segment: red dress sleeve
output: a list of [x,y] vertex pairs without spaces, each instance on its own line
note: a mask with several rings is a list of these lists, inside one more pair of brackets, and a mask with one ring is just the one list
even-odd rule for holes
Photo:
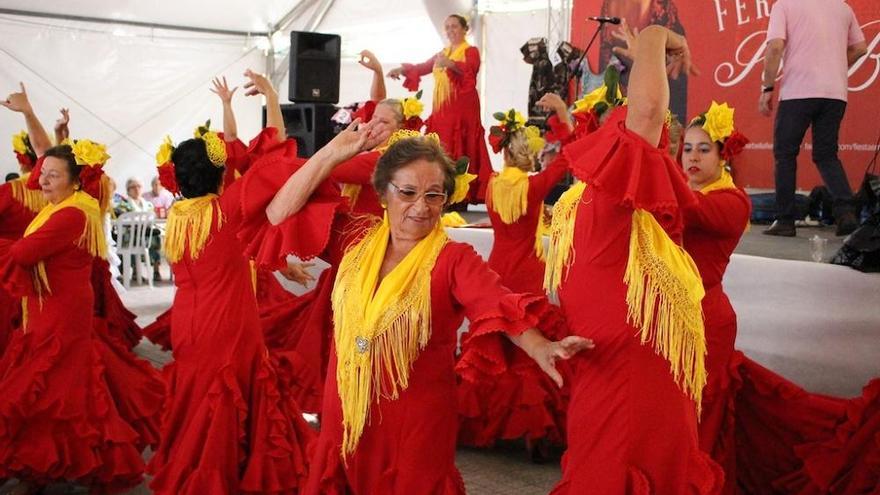
[[85,215],[77,209],[72,207],[62,209],[54,213],[44,225],[30,235],[11,243],[8,249],[0,250],[0,273],[0,279],[8,292],[13,295],[19,297],[33,295],[33,287],[30,269],[39,262],[70,248],[72,244],[76,243],[82,234],[85,224]]
[[370,151],[361,153],[336,167],[330,175],[330,179],[337,183],[354,184],[365,186],[370,186],[372,183],[372,178],[377,162],[381,155],[378,151]]
[[352,120],[360,118],[362,123],[366,123],[371,120],[377,105],[377,102],[372,100],[367,100],[352,116]]
[[433,56],[421,64],[402,64],[404,80],[403,85],[406,89],[413,92],[418,91],[422,75],[423,76],[429,74],[433,71],[433,68],[435,56]]
[[681,208],[690,206],[696,200],[688,186],[683,171],[663,149],[653,146],[637,134],[628,130],[625,125],[626,111],[625,107],[616,110],[599,130],[564,147],[562,152],[568,160],[573,174],[599,192],[606,194],[614,204],[631,209],[642,209],[652,213],[661,224],[676,231],[681,232]]
[[275,270],[286,266],[286,256],[293,255],[305,260],[314,258],[326,250],[337,213],[343,211],[347,203],[336,188],[328,181],[324,181],[311,196],[308,203],[298,212],[277,225],[269,223],[265,210],[276,194],[290,176],[307,161],[278,154],[269,154],[259,159],[241,181],[240,197],[242,221],[238,236],[246,248],[244,253],[265,268]]
[[562,178],[568,170],[568,161],[564,154],[560,153],[556,157],[544,170],[537,174],[529,177],[529,196],[530,202],[539,200],[542,201]]
[[481,60],[479,50],[472,46],[465,51],[465,60],[453,62],[457,70],[447,70],[447,74],[451,82],[455,85],[461,87],[476,87],[476,78],[481,65]]
[[[546,328],[552,333],[558,333],[564,326],[560,312],[556,310],[543,295],[513,293],[503,285],[500,278],[469,244],[451,243],[447,249],[455,249],[451,266],[451,291],[456,302],[462,307],[470,325],[468,333],[463,336],[462,346],[463,352],[456,367],[465,379],[475,378],[479,374],[495,375],[503,373],[506,369],[505,345],[506,335],[518,335],[531,328]],[[552,339],[558,335],[549,335]]]
[[750,216],[751,206],[747,195],[740,189],[715,190],[705,195],[698,193],[694,194],[696,202],[691,205],[684,210],[685,223],[690,227],[695,227],[703,231],[715,233],[722,237],[735,236],[741,234],[748,224]]

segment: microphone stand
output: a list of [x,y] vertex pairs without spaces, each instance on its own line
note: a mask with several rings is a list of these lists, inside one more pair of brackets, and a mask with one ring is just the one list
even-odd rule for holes
[[599,22],[597,28],[587,46],[583,51],[581,56],[576,64],[574,69],[566,82],[566,87],[570,86],[571,81],[575,76],[579,76],[581,73],[581,65],[589,50],[603,28],[606,22]]

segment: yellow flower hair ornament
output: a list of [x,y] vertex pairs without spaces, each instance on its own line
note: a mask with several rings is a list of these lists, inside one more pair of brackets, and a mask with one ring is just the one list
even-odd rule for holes
[[710,137],[711,141],[722,142],[734,132],[734,109],[728,106],[727,102],[720,104],[712,100],[710,108],[697,119],[702,118],[703,120],[702,127]]
[[82,166],[97,167],[103,166],[110,157],[106,150],[106,145],[86,139],[80,139],[73,142],[71,149],[77,164]]
[[469,157],[463,156],[456,161],[455,165],[456,171],[454,192],[449,199],[448,204],[455,204],[465,200],[469,191],[470,183],[477,178],[477,175],[468,173],[469,163]]
[[501,123],[495,126],[491,126],[489,130],[489,142],[494,152],[499,153],[506,147],[510,140],[511,135],[516,131],[524,127],[527,119],[519,112],[514,109],[511,109],[506,112],[496,112],[492,116]]
[[207,153],[211,163],[218,167],[224,167],[227,159],[226,146],[222,138],[214,131],[210,131],[210,119],[204,125],[196,128],[194,132],[194,137],[198,139],[202,139],[205,143]]
[[12,144],[14,153],[18,162],[25,167],[32,167],[36,164],[37,158],[36,154],[31,145],[28,133],[23,130],[21,132],[12,135]]
[[425,108],[422,102],[421,103],[422,90],[419,90],[415,95],[404,98],[401,102],[402,112],[404,117],[404,121],[401,128],[414,131],[420,131],[424,124],[421,114]]

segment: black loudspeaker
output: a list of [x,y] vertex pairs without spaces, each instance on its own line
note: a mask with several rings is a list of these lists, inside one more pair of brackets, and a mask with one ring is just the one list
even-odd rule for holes
[[[337,110],[334,105],[323,103],[296,103],[280,105],[287,135],[296,139],[298,150],[298,156],[304,158],[310,157],[319,149],[330,141],[334,135],[334,128],[331,118]],[[262,114],[263,126],[266,126],[266,110],[264,106]]]
[[339,99],[340,63],[341,40],[340,35],[292,31],[291,35],[289,79],[288,97],[290,101],[301,103],[309,102],[316,103],[337,103]]

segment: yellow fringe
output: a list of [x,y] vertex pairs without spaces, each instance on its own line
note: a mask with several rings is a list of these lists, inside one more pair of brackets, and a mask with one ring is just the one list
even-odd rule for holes
[[489,180],[487,195],[487,206],[497,213],[505,224],[513,224],[527,212],[528,204],[528,193],[529,187],[528,174],[522,170],[515,167],[505,166],[501,173],[495,175]]
[[223,218],[219,208],[215,206],[218,196],[214,194],[207,195],[175,202],[170,209],[166,226],[166,237],[163,249],[167,260],[171,263],[175,263],[183,259],[187,245],[190,258],[194,260],[198,258],[209,239],[216,209],[217,213],[217,229],[222,226]]
[[[545,252],[543,239],[548,233],[548,227],[544,221],[544,214],[541,210],[536,227],[534,246],[536,256],[541,260],[545,262]],[[543,208],[543,203],[539,206]]]
[[546,256],[545,272],[543,287],[549,294],[555,294],[567,273],[570,266],[574,261],[573,236],[577,209],[586,188],[585,182],[577,182],[570,187],[559,199],[554,205],[552,214],[551,225],[549,230],[550,240]]
[[350,184],[346,183],[342,185],[341,195],[349,199],[350,206],[353,207],[357,201],[362,188],[362,186],[355,184]]
[[13,198],[33,213],[38,213],[41,209],[47,205],[46,201],[41,190],[35,190],[27,188],[27,182],[29,174],[24,174],[23,176],[10,182],[10,185]]
[[626,300],[628,308],[628,320],[638,329],[642,344],[651,343],[656,353],[668,361],[672,376],[686,394],[694,400],[699,414],[703,390],[707,375],[704,362],[706,347],[701,301],[705,292],[697,267],[688,253],[672,241],[650,213],[643,210],[634,210],[632,218],[632,226],[628,260],[624,277],[627,288]]
[[384,221],[376,226],[357,244],[351,248],[340,263],[332,297],[337,358],[337,384],[343,412],[343,431],[342,454],[344,459],[355,450],[369,418],[371,404],[381,398],[393,400],[407,387],[412,364],[427,344],[431,333],[431,271],[447,240],[445,232],[439,223],[432,233],[418,243],[394,269],[380,282],[378,277],[389,241],[390,230],[386,214]]
[[[98,201],[91,196],[81,191],[77,191],[70,196],[57,204],[48,204],[42,208],[34,219],[25,230],[24,237],[27,237],[37,231],[57,212],[65,208],[76,208],[83,212],[85,219],[84,230],[75,244],[95,257],[107,258],[107,246]],[[51,294],[51,289],[44,262],[40,261],[34,266],[32,276],[36,294],[41,306],[44,294]],[[23,330],[27,330],[27,297],[23,297],[22,301],[23,313]]]
[[441,224],[445,227],[449,227],[454,228],[463,226],[467,225],[467,221],[457,212],[452,211],[444,214],[441,218]]
[[[451,84],[445,68],[440,68],[435,66],[433,70],[434,82],[433,108],[435,112],[444,106],[449,99],[452,93]],[[451,60],[455,62],[463,62],[466,58],[465,54],[470,45],[465,40],[453,50],[451,47],[444,48],[443,53]]]

